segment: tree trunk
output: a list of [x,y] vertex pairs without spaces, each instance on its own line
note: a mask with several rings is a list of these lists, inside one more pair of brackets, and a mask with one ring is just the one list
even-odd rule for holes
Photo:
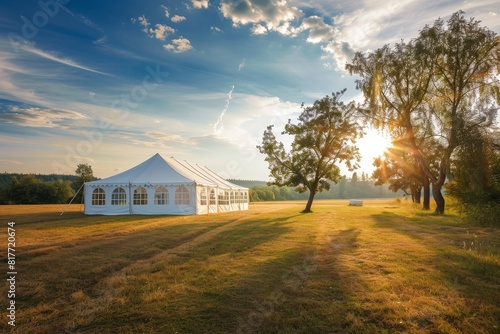
[[423,180],[423,188],[424,192],[423,205],[423,210],[430,210],[430,183],[428,177],[424,175]]
[[414,202],[418,204],[420,204],[421,198],[421,187],[415,187],[415,200]]
[[309,213],[313,211],[311,209],[313,201],[315,194],[315,192],[314,191],[310,191],[310,195],[309,196],[308,201],[305,208],[302,212],[303,213]]
[[439,215],[443,215],[445,211],[445,200],[441,192],[442,186],[439,181],[439,183],[433,183],[432,187],[432,191],[434,199],[435,203],[436,201],[436,206],[435,213]]

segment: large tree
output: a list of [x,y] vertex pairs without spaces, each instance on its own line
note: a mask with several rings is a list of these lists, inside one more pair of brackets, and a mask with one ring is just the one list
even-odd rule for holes
[[407,43],[402,42],[395,45],[392,49],[386,46],[366,55],[359,51],[347,68],[351,74],[358,74],[362,77],[356,84],[364,93],[367,103],[367,109],[372,115],[375,124],[393,129],[404,129],[404,137],[398,139],[404,140],[409,151],[414,157],[425,178],[431,180],[433,196],[436,203],[436,213],[443,214],[445,210],[445,202],[441,190],[450,168],[452,153],[461,145],[460,138],[465,138],[464,134],[478,127],[487,127],[491,125],[497,112],[500,96],[495,57],[500,42],[495,33],[479,25],[478,21],[465,19],[462,12],[453,13],[446,26],[439,18],[432,27],[424,27],[417,38]]
[[337,184],[340,180],[340,170],[337,164],[343,161],[350,169],[355,167],[360,158],[358,149],[354,144],[356,140],[362,133],[359,125],[354,118],[356,110],[353,102],[346,104],[340,100],[345,90],[316,101],[309,107],[304,107],[296,125],[289,120],[282,134],[294,136],[290,151],[287,152],[283,143],[278,141],[273,132],[273,125],[269,125],[263,136],[262,145],[257,146],[261,153],[265,154],[269,165],[270,175],[274,180],[269,183],[281,186],[294,186],[298,192],[310,191],[309,197],[304,212],[310,212],[314,197],[317,193],[330,188],[329,180]]
[[[92,167],[88,164],[87,163],[77,164],[77,168],[75,171],[77,177],[73,182],[72,186],[75,191],[78,192],[85,182],[89,182],[95,180],[93,173]],[[82,202],[84,197],[83,192],[83,191],[78,193],[74,200],[76,203],[81,202]]]

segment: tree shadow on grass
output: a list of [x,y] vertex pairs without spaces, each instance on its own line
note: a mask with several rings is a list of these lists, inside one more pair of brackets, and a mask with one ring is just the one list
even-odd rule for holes
[[[500,236],[497,230],[473,226],[459,226],[433,216],[429,217],[425,215],[410,218],[389,212],[384,212],[373,216],[376,223],[375,227],[381,229],[390,229],[403,240],[407,240],[407,247],[399,245],[402,258],[404,253],[411,254],[413,258],[408,265],[418,267],[427,272],[428,282],[421,285],[429,284],[429,303],[435,302],[440,305],[440,314],[438,319],[427,318],[419,321],[429,325],[434,322],[440,321],[451,328],[457,328],[466,332],[489,332],[499,327],[498,316],[500,309]],[[453,301],[446,302],[441,299],[449,299]],[[422,274],[414,271],[414,275]]]
[[[144,286],[151,287],[149,282],[156,282],[157,289],[176,290],[178,285],[189,286],[190,291],[187,295],[179,298],[191,300],[195,303],[183,302],[179,309],[179,303],[171,303],[171,300],[180,296],[173,297],[168,300],[161,300],[155,301],[161,304],[158,308],[164,311],[160,314],[146,316],[155,324],[153,328],[158,330],[170,323],[182,324],[184,320],[188,324],[178,325],[176,330],[183,332],[210,332],[207,328],[213,328],[212,333],[217,333],[219,327],[210,327],[221,322],[224,317],[224,309],[231,305],[231,301],[225,300],[225,296],[232,288],[221,290],[220,281],[234,274],[234,268],[213,267],[214,258],[225,257],[229,263],[236,258],[241,258],[258,250],[260,245],[272,242],[291,229],[287,227],[289,216],[276,219],[245,221],[215,235],[211,239],[197,244],[193,247],[177,253],[171,258],[162,261],[162,268],[157,272],[136,274],[137,281],[147,280],[142,284],[130,286],[128,292],[123,292],[128,296],[127,300],[140,300],[154,294],[148,288],[146,292]],[[129,328],[143,322],[145,317],[142,306],[133,304],[126,307],[127,313],[121,307],[115,308],[105,315],[100,316],[77,330],[90,330],[100,328],[116,328],[122,325]],[[259,264],[252,261],[245,261],[249,270]],[[156,308],[145,307],[152,312],[156,314]],[[174,318],[165,319],[169,314],[175,314]],[[211,317],[215,308],[218,316]],[[190,273],[186,277],[183,273],[185,270]],[[205,324],[207,321],[212,324]]]
[[239,253],[254,249],[260,245],[271,241],[278,238],[282,235],[291,231],[290,220],[297,215],[283,217],[265,220],[257,219],[244,222],[229,230],[224,231],[220,233],[214,238],[200,245],[205,250],[198,255],[209,257],[229,253]]
[[[150,316],[150,322],[147,327],[184,333],[343,333],[345,328],[350,326],[345,305],[351,302],[349,286],[352,279],[343,266],[341,257],[357,249],[358,230],[344,230],[329,236],[319,245],[311,243],[277,248],[274,255],[269,254],[267,249],[260,249],[291,230],[286,218],[280,222],[273,220],[264,221],[256,225],[263,231],[244,235],[253,222],[240,226],[240,231],[229,232],[224,236],[226,244],[244,242],[247,246],[233,248],[219,247],[213,250],[208,257],[202,257],[205,264],[199,261],[191,266],[199,265],[198,277],[193,277],[189,292],[181,296],[171,296],[171,301],[166,300],[158,301],[152,309],[161,310]],[[140,308],[134,307],[128,314],[117,322],[125,327],[140,323],[145,317]],[[117,309],[97,320],[92,326],[102,325],[109,327],[115,326],[108,322],[112,314],[120,313]],[[214,267],[210,264],[218,257],[226,255],[225,268]],[[203,253],[210,249],[207,243],[192,251]],[[149,281],[154,281],[154,277],[148,277]],[[186,269],[192,272],[194,268],[190,267]],[[160,272],[153,276],[162,276]],[[188,261],[195,261],[191,256]]]
[[90,236],[88,240],[73,243],[69,246],[65,243],[57,244],[50,248],[43,248],[27,253],[21,253],[18,259],[19,272],[23,279],[19,284],[21,293],[17,299],[26,309],[51,300],[68,298],[74,292],[90,289],[102,279],[117,272],[131,264],[137,261],[151,258],[160,253],[184,243],[221,225],[200,224],[181,224],[166,226],[159,226],[148,229],[132,231],[122,234],[118,230],[116,235],[109,234],[98,238]]

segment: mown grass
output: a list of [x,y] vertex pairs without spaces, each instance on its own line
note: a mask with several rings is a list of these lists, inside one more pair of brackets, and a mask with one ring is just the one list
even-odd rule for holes
[[[373,200],[360,207],[348,207],[346,201],[316,201],[311,214],[299,214],[305,203],[297,202],[252,204],[249,211],[190,217],[138,216],[84,216],[75,205],[67,215],[58,216],[62,208],[54,206],[0,207],[0,219],[5,222],[16,220],[18,268],[16,301],[18,305],[16,327],[9,329],[4,310],[0,330],[18,333],[498,333],[500,326],[500,235],[498,230],[463,224],[456,215],[436,216],[406,203]],[[4,286],[0,295],[6,296]]]

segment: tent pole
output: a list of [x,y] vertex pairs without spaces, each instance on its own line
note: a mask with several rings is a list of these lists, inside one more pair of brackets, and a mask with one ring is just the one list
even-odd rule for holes
[[129,214],[132,214],[133,213],[132,206],[132,195],[131,186],[131,182],[129,182]]
[[195,214],[198,214],[198,201],[199,197],[197,191],[197,185],[195,181],[194,184],[194,192],[193,190],[194,196],[194,202],[195,210]]
[[80,209],[79,210],[81,211],[82,206],[84,203],[84,197],[85,193],[83,190],[83,192],[80,205]]
[[[62,216],[67,210],[67,209],[71,204],[78,194],[83,187],[84,185],[83,183],[82,185],[75,194],[71,200],[67,205],[63,211],[64,212],[61,212],[60,216]],[[82,199],[83,201],[83,198]]]

